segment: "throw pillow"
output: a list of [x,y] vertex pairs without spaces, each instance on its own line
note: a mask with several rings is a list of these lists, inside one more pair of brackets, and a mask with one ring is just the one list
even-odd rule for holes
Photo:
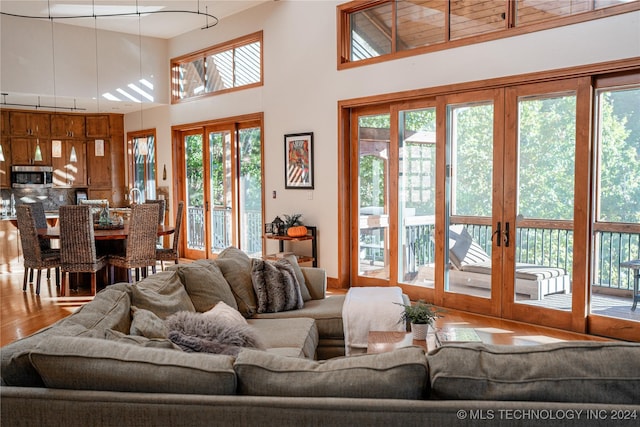
[[299,283],[301,293],[304,303],[312,299],[310,292],[306,284],[305,278],[299,265],[297,260],[297,256],[293,255],[289,255],[283,258],[290,262],[294,270],[297,279]]
[[166,338],[168,334],[168,331],[163,321],[151,311],[133,306],[131,307],[132,315],[132,321],[130,331],[130,335],[142,336],[148,338]]
[[165,271],[148,277],[132,286],[132,293],[131,304],[139,308],[146,309],[154,313],[159,317],[163,319],[179,311],[195,311],[195,308],[179,278],[177,272],[171,271]]
[[452,225],[449,230],[449,250],[450,260],[457,270],[462,270],[464,266],[486,262],[491,260],[490,256],[475,241],[463,225]]
[[256,297],[253,288],[251,277],[251,259],[242,251],[234,247],[228,247],[219,254],[215,261],[216,264],[220,269],[224,277],[230,286],[239,310],[247,318],[256,313],[257,306]]
[[251,274],[253,286],[257,299],[257,313],[288,311],[301,308],[305,305],[300,292],[300,287],[293,268],[290,262],[284,259],[274,262],[257,259],[252,260]]
[[201,313],[179,312],[169,317],[165,321],[169,331],[168,338],[186,352],[203,352],[236,356],[243,348],[248,347],[262,349],[263,345],[254,330],[248,324],[242,325],[233,325],[218,321]]
[[222,301],[234,308],[238,307],[230,287],[219,268],[212,260],[199,260],[189,264],[180,264],[167,268],[170,270],[177,271],[178,275],[191,299],[197,312],[204,312],[209,310],[216,305],[217,302]]
[[241,314],[238,310],[231,307],[226,304],[222,301],[219,301],[212,309],[202,314],[215,321],[219,322],[224,323],[231,326],[238,325],[240,326],[248,324],[247,321]]

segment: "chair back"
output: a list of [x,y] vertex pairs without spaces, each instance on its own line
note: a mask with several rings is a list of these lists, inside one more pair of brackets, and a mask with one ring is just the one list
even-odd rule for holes
[[22,247],[23,254],[25,265],[30,268],[35,268],[42,260],[42,252],[37,232],[37,228],[32,208],[29,204],[21,204],[16,207],[16,213],[18,226]]
[[46,228],[48,227],[45,210],[42,202],[34,202],[32,203],[28,203],[29,206],[31,206],[31,211],[36,224],[36,228]]
[[173,239],[173,250],[177,257],[180,237],[180,231],[182,227],[183,218],[184,214],[184,201],[180,201],[178,205],[174,230]]
[[127,241],[126,255],[125,256],[128,261],[148,261],[148,265],[155,265],[156,244],[158,225],[159,210],[156,204],[137,204],[132,206],[131,216]]
[[69,205],[67,206],[61,206],[59,210],[61,261],[63,267],[73,265],[87,265],[95,263],[97,259],[94,235],[93,217],[90,206],[86,205]]
[[159,225],[164,224],[165,220],[165,216],[166,202],[164,199],[147,199],[144,203],[151,204],[156,204],[158,205],[159,213],[159,218],[158,223]]
[[[45,212],[43,203],[38,201],[38,202],[27,203],[31,208],[32,215],[34,219],[37,228],[47,228],[48,226]],[[39,244],[42,251],[47,251],[51,249],[51,247],[49,239],[43,239],[39,238]]]

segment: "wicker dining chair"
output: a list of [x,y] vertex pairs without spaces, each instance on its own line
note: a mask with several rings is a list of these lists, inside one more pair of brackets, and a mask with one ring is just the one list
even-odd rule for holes
[[60,251],[62,278],[62,284],[61,295],[67,295],[67,273],[91,273],[91,293],[95,296],[97,289],[97,282],[96,273],[107,266],[107,256],[97,256],[95,244],[92,208],[87,205],[60,206],[59,212],[60,232]]
[[165,223],[165,218],[166,200],[162,199],[147,199],[144,203],[151,204],[157,204],[159,209],[159,215],[158,224],[160,225]]
[[171,248],[164,248],[156,250],[156,260],[159,260],[161,263],[161,268],[164,272],[164,261],[174,261],[177,265],[179,261],[179,248],[180,232],[183,220],[184,212],[184,202],[180,201],[178,205],[175,224],[175,230],[173,234],[173,242]]
[[[46,214],[43,203],[39,201],[27,203],[31,208],[32,214],[35,220],[36,228],[40,229],[49,227],[46,218]],[[52,249],[50,239],[44,238],[39,237],[40,247],[42,251],[49,251]],[[47,279],[50,279],[50,269],[47,269]],[[33,279],[33,269],[31,272],[29,280],[32,281]]]
[[37,269],[36,295],[40,295],[41,279],[41,270],[46,269],[55,268],[56,274],[56,287],[59,283],[60,251],[56,249],[42,250],[40,244],[40,240],[37,233],[37,228],[32,208],[29,204],[21,204],[16,207],[17,222],[21,241],[24,261],[23,291],[26,291],[29,276],[33,277],[32,271]]
[[132,208],[125,253],[117,255],[109,255],[108,260],[110,268],[110,277],[114,278],[114,267],[124,268],[127,269],[127,276],[128,282],[132,282],[131,269],[136,269],[136,280],[140,279],[139,278],[140,271],[145,278],[147,274],[147,268],[155,265],[156,259],[156,244],[158,225],[159,210],[157,205],[149,204],[134,204]]

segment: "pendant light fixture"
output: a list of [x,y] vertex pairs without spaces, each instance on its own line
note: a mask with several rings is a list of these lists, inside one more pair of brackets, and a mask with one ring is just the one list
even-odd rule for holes
[[70,155],[69,161],[73,163],[76,163],[77,161],[77,156],[75,148],[75,146],[72,146],[71,150]]
[[[39,137],[37,136],[36,143],[35,151],[34,156],[34,161],[39,162],[43,161],[42,154],[39,142]],[[36,126],[36,136],[39,132],[38,126]]]

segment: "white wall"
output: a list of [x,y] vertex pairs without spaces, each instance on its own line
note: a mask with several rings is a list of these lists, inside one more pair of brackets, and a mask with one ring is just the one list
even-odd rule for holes
[[[196,30],[170,40],[144,39],[144,75],[153,75],[157,99],[161,102],[169,101],[169,59],[258,31],[264,30],[264,86],[177,105],[167,105],[144,111],[142,123],[138,112],[125,115],[125,132],[155,127],[157,132],[159,175],[163,165],[167,164],[167,185],[173,182],[170,149],[170,126],[264,111],[265,124],[264,128],[266,220],[284,213],[302,213],[305,223],[319,226],[319,261],[331,277],[336,277],[338,269],[337,248],[337,102],[341,100],[580,65],[640,56],[640,11],[581,24],[341,71],[336,70],[336,6],[343,1],[282,1],[266,3],[225,19],[210,30]],[[46,37],[50,32],[50,23],[36,21],[18,22],[2,17],[2,47],[1,88],[15,86],[23,91],[52,93],[50,55]],[[64,40],[69,47],[55,49],[67,63],[77,63],[78,74],[70,67],[73,79],[57,82],[57,93],[74,95],[79,85],[90,87],[95,71],[93,30],[61,25],[56,32],[56,46]],[[309,201],[307,190],[284,190],[283,164],[284,160],[283,134],[313,131],[315,139],[315,188]],[[114,88],[139,78],[137,37],[104,32],[105,51],[101,50],[101,86]],[[276,251],[276,243],[268,242],[268,251]],[[270,198],[273,190],[277,191],[277,199]]]

